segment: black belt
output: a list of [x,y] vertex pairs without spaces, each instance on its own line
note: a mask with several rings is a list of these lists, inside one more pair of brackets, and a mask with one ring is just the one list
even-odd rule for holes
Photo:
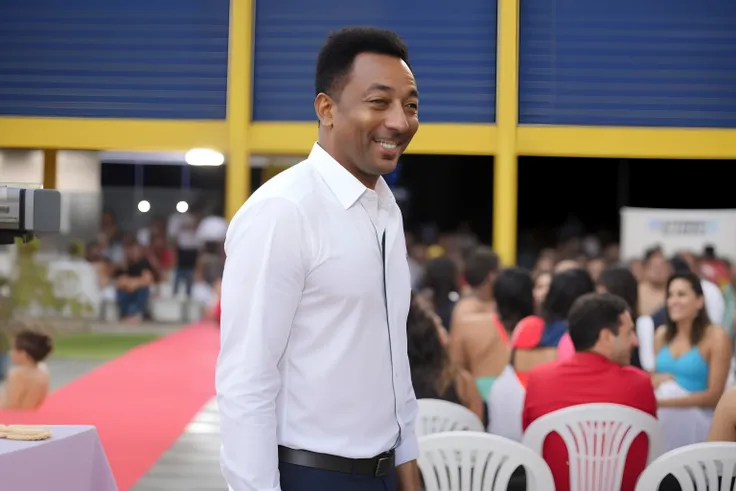
[[313,468],[349,474],[356,474],[379,477],[387,475],[391,469],[395,468],[395,458],[393,450],[384,453],[372,458],[358,459],[353,459],[301,450],[296,450],[281,446],[278,447],[279,460],[286,463]]

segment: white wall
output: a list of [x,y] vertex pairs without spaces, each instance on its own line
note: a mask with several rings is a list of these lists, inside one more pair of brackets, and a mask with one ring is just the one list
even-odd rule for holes
[[89,151],[82,151],[64,150],[57,153],[57,177],[56,188],[61,191],[66,191],[92,193],[99,193],[101,186],[101,167],[100,163],[99,152]]
[[43,166],[44,160],[43,151],[39,150],[28,150],[11,149],[7,150],[0,150],[0,183],[25,184],[30,184],[39,185],[43,183]]
[[63,233],[67,234],[72,238],[78,238],[87,241],[95,237],[98,233],[102,207],[101,176],[101,166],[98,152],[90,151],[63,150],[57,153],[57,166],[56,187],[62,194],[62,203],[61,228]]

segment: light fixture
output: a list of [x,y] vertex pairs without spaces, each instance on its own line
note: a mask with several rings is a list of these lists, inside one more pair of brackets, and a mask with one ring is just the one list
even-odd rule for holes
[[176,205],[176,209],[179,213],[183,213],[182,214],[187,212],[189,207],[188,203],[185,201],[179,201]]
[[149,201],[145,200],[141,200],[138,204],[138,210],[142,213],[146,213],[150,211],[151,207],[151,205]]
[[224,164],[224,155],[214,150],[202,148],[188,150],[185,156],[185,159],[188,164],[194,166],[219,166]]

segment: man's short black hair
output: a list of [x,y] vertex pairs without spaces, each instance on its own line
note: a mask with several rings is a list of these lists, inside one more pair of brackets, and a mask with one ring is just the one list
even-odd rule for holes
[[331,33],[318,54],[315,81],[315,95],[324,93],[334,98],[338,96],[345,84],[355,59],[360,53],[371,53],[392,56],[401,59],[409,65],[408,54],[408,49],[399,35],[391,31],[374,27],[349,27]]
[[662,247],[658,245],[656,245],[647,249],[644,254],[644,263],[648,263],[650,260],[656,256],[664,256],[664,253]]
[[573,303],[568,316],[568,324],[569,334],[576,351],[585,351],[591,349],[596,343],[602,330],[608,330],[617,336],[621,322],[620,315],[628,311],[628,306],[625,300],[609,293],[589,293],[580,297]]
[[487,280],[490,274],[498,272],[499,266],[499,259],[497,254],[490,247],[484,246],[479,246],[473,250],[468,256],[465,262],[465,269],[464,271],[465,279],[471,288],[477,288]]

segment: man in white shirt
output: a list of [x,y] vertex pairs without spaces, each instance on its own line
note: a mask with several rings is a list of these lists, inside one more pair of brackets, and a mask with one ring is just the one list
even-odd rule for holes
[[215,374],[222,429],[221,467],[232,491],[420,491],[420,480],[417,465],[418,449],[414,426],[418,406],[411,383],[406,340],[406,321],[410,299],[410,277],[400,209],[382,176],[391,172],[418,129],[418,92],[404,43],[394,32],[371,28],[348,28],[330,35],[317,60],[315,109],[319,122],[319,138],[308,159],[270,179],[249,198],[230,223],[225,244],[227,257],[222,285],[221,349]]

